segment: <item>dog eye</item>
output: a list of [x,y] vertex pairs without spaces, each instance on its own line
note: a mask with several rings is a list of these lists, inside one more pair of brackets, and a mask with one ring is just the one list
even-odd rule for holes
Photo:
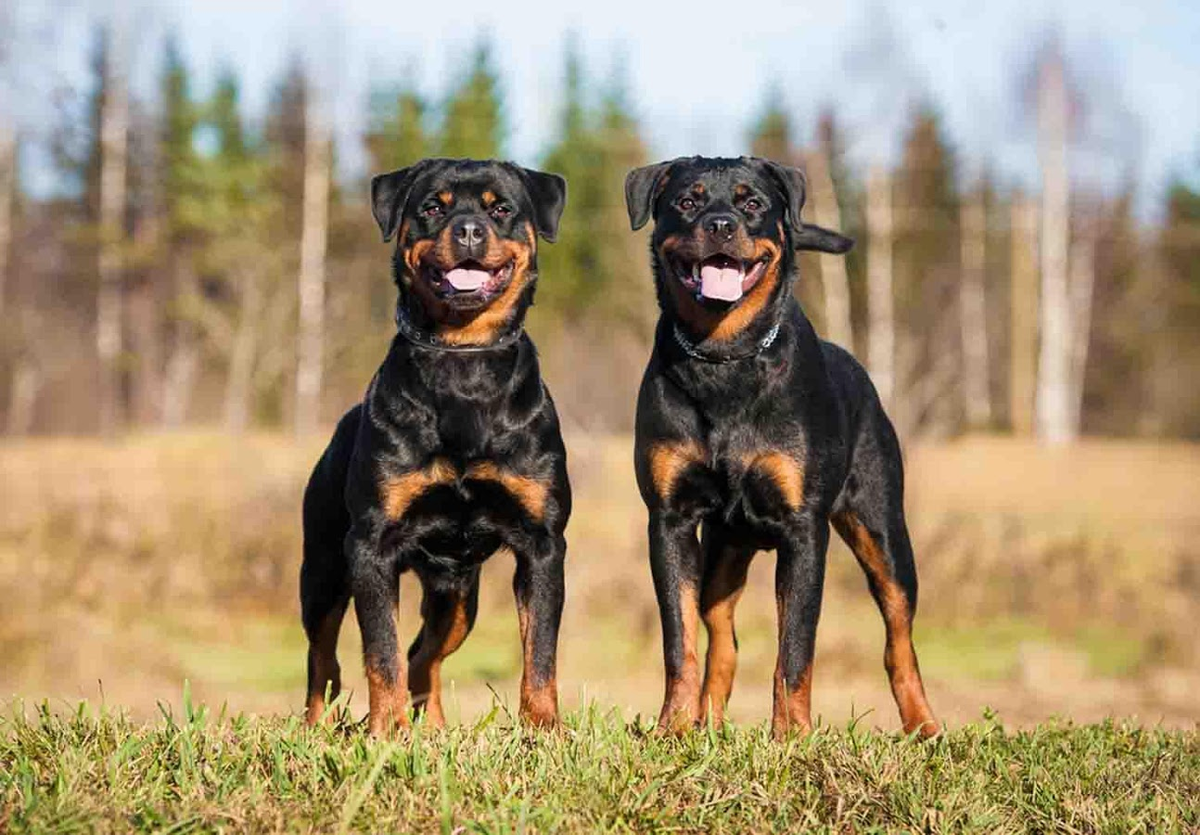
[[426,206],[422,209],[422,214],[427,217],[435,217],[441,215],[443,212],[443,207],[439,204],[434,203]]
[[506,204],[498,204],[491,209],[489,213],[494,219],[501,219],[507,217],[512,214],[512,208]]
[[679,201],[679,208],[685,211],[690,211],[696,207],[696,201],[689,197],[685,197]]
[[743,206],[746,211],[759,211],[762,207],[762,202],[755,198],[749,198],[744,202]]

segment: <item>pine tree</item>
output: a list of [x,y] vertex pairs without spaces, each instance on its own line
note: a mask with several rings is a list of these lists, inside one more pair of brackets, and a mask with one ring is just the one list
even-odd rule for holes
[[445,157],[485,159],[501,157],[504,135],[504,129],[498,77],[492,62],[490,43],[482,39],[474,49],[469,71],[457,88],[452,91],[445,105],[439,147],[440,154]]
[[559,138],[542,163],[544,169],[564,176],[568,183],[568,202],[560,224],[557,243],[539,252],[539,267],[550,279],[539,284],[537,301],[541,310],[568,315],[579,314],[597,289],[600,281],[600,243],[592,224],[605,199],[604,185],[597,176],[596,165],[599,154],[597,138],[591,128],[585,93],[586,80],[576,44],[570,39],[566,46],[563,101],[559,124]]
[[903,428],[943,435],[958,427],[962,408],[953,395],[959,372],[960,330],[956,312],[959,278],[958,206],[953,157],[943,135],[939,117],[929,107],[916,111],[904,145],[903,158],[896,186],[895,290],[897,325],[896,400]]
[[177,427],[184,422],[190,409],[191,399],[199,364],[199,335],[191,314],[196,305],[197,281],[194,259],[199,230],[189,221],[184,209],[188,197],[202,187],[202,175],[194,141],[199,118],[198,108],[192,98],[190,76],[174,38],[168,38],[160,81],[160,93],[163,109],[159,156],[161,168],[164,262],[170,288],[171,301],[168,309],[169,345],[163,384],[161,419],[164,426]]
[[365,142],[369,159],[369,168],[372,173],[381,173],[410,165],[431,154],[431,142],[426,129],[426,105],[420,96],[409,87],[398,91],[376,92],[371,95],[369,122]]
[[751,132],[751,151],[753,155],[788,165],[795,165],[796,153],[793,143],[792,128],[790,120],[782,105],[782,95],[778,85],[772,85],[768,90],[763,110]]

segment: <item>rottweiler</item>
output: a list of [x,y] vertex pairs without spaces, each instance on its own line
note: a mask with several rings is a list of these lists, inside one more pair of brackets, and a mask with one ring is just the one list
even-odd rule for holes
[[[821,604],[830,522],[854,552],[886,625],[885,665],[905,731],[931,736],[939,730],[925,695],[910,631],[917,598],[917,577],[903,510],[903,471],[897,436],[864,369],[846,350],[819,339],[793,295],[796,250],[844,254],[854,243],[843,235],[801,221],[806,182],[802,171],[762,159],[690,157],[634,169],[624,185],[631,226],[636,231],[654,217],[651,257],[661,315],[637,403],[635,461],[638,485],[649,514],[650,561],[663,629],[666,690],[658,728],[677,732],[705,720],[721,723],[737,666],[734,612],[756,551],[775,550],[779,655],[774,675],[772,730],[775,737],[811,729],[810,695],[815,636]],[[709,638],[704,679],[700,679],[697,655],[697,619],[704,621]]]
[[[440,664],[467,638],[476,618],[481,565],[492,554],[506,550],[515,557],[514,588],[524,655],[519,715],[533,727],[557,724],[556,651],[564,594],[565,527],[572,507],[565,451],[554,403],[540,375],[535,348],[522,326],[537,282],[537,238],[554,241],[567,196],[564,178],[498,161],[428,159],[372,179],[372,211],[386,242],[396,237],[392,273],[398,289],[395,336],[361,403],[347,411],[309,479],[303,502],[304,553],[300,584],[302,620],[309,642],[306,720],[312,725],[327,714],[326,698],[341,687],[335,642],[351,598],[361,630],[369,698],[368,730],[376,736],[409,725],[408,702],[434,726],[445,724],[440,695]],[[396,624],[399,575],[412,570],[422,583],[421,629],[403,659],[398,652]]]

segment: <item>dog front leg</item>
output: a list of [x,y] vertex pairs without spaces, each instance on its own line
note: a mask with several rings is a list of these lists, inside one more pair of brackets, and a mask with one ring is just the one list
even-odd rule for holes
[[696,522],[671,511],[655,510],[650,514],[649,533],[651,567],[660,613],[664,643],[665,693],[658,724],[659,731],[683,732],[698,722],[700,703],[700,683],[697,647],[699,581],[702,562]]
[[523,654],[523,671],[520,689],[520,716],[529,726],[549,728],[558,724],[556,665],[558,637],[564,601],[564,567],[566,544],[562,533],[557,533],[528,551],[518,553],[513,585],[518,615]]
[[829,530],[828,522],[808,515],[796,522],[793,530],[777,550],[776,589],[779,647],[774,683],[772,730],[775,739],[783,739],[791,730],[806,733],[811,730],[811,684],[816,632],[820,614]]
[[410,725],[407,713],[407,679],[405,662],[398,650],[396,627],[396,612],[398,601],[398,575],[395,564],[380,553],[378,532],[366,526],[357,526],[346,535],[346,552],[351,574],[351,584],[356,614],[362,634],[364,662],[368,685],[369,707],[368,730],[374,736],[388,735],[394,727],[406,728]]

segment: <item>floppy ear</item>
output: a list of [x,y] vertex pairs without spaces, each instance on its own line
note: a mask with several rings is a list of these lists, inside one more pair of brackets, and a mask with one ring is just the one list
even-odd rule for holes
[[395,234],[400,222],[410,191],[418,173],[424,168],[426,161],[421,161],[412,166],[373,177],[371,181],[371,201],[373,215],[380,228],[384,242],[390,241]]
[[532,201],[534,222],[537,233],[547,241],[552,243],[556,239],[560,220],[566,204],[567,192],[567,181],[560,175],[521,168],[520,173]]
[[801,210],[805,202],[807,191],[805,174],[799,169],[767,160],[763,160],[767,170],[777,182],[787,201],[787,214],[792,233],[793,248],[797,250],[812,250],[835,254],[843,254],[853,246],[853,240],[836,232],[801,221]]
[[802,223],[800,229],[793,232],[793,247],[797,250],[813,250],[833,254],[843,254],[849,251],[854,245],[854,240],[838,233],[813,224]]
[[625,181],[625,193],[628,212],[632,229],[636,231],[644,226],[650,218],[659,188],[675,161],[673,160],[630,170]]

